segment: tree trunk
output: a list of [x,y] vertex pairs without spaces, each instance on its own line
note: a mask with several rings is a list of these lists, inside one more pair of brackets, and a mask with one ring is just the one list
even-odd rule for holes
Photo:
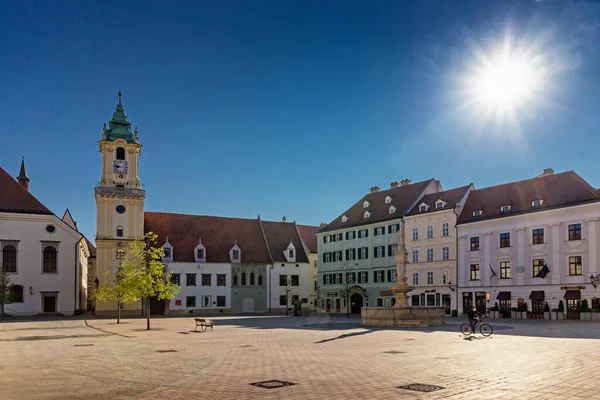
[[4,314],[4,303],[2,303],[1,306],[0,320],[3,320]]
[[120,324],[120,311],[121,307],[120,306],[121,304],[118,300],[117,305],[118,308],[117,313],[117,324]]
[[146,298],[146,306],[147,324],[147,330],[150,330],[150,298]]

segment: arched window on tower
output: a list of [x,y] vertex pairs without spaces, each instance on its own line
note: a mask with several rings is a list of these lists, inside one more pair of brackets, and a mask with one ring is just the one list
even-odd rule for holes
[[246,285],[246,274],[244,271],[241,275],[241,285]]
[[250,285],[255,285],[255,275],[252,271],[250,274]]
[[118,226],[116,232],[116,236],[119,237],[123,237],[123,230],[122,226]]
[[122,147],[118,147],[116,150],[116,159],[119,160],[125,160],[125,149]]
[[263,284],[263,279],[261,274],[259,274],[258,277],[258,286],[262,286]]
[[234,274],[233,277],[233,286],[237,286],[238,284],[238,278],[237,274]]
[[57,273],[57,252],[55,248],[51,246],[46,246],[43,251],[43,273]]

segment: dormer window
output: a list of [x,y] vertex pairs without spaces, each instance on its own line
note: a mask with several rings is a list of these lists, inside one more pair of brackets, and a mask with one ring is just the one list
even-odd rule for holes
[[371,214],[369,211],[365,211],[364,214],[364,218],[369,218]]
[[419,206],[419,211],[422,212],[426,212],[428,210],[429,206],[423,203]]
[[363,208],[368,208],[370,206],[370,202],[366,201],[364,201],[363,206]]
[[396,210],[396,209],[393,205],[389,207],[389,213],[391,214],[395,212]]
[[291,240],[284,252],[287,262],[295,262],[296,260],[296,250],[294,245],[292,241]]
[[480,217],[482,214],[482,210],[475,210],[477,211],[473,211],[473,214],[472,212],[473,217]]
[[505,213],[509,211],[510,211],[511,207],[510,205],[504,205],[506,206],[502,206],[500,210],[501,213]]
[[241,263],[241,249],[235,244],[230,250],[230,257],[231,263]]
[[348,219],[347,216],[343,215],[341,220],[344,224],[345,221],[346,223]]
[[162,247],[163,253],[162,261],[163,263],[170,262],[174,262],[173,257],[173,246],[169,243],[167,238],[166,244],[165,242]]
[[436,209],[441,209],[445,207],[446,203],[444,201],[440,200],[439,199],[436,203]]
[[386,196],[385,201],[386,204],[390,204],[392,200],[393,199],[389,196]]
[[532,201],[532,207],[539,207],[543,204],[543,200],[539,199],[541,200],[536,200]]
[[288,257],[290,258],[294,258],[295,256],[295,252],[294,254],[295,250],[293,249],[289,249],[288,252]]
[[206,261],[206,249],[204,245],[202,243],[200,238],[197,246],[195,247],[194,252],[194,258],[196,263],[205,263]]

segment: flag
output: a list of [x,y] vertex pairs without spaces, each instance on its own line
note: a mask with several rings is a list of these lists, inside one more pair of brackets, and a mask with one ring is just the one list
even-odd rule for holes
[[545,263],[541,270],[534,276],[536,277],[545,278],[548,273],[550,273],[550,271],[546,263]]
[[490,264],[489,266],[492,273],[490,277],[490,279],[494,277],[496,274],[492,267],[491,266]]

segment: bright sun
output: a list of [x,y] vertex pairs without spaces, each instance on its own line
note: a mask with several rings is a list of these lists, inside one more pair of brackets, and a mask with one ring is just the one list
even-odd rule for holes
[[503,108],[517,106],[532,96],[536,91],[538,84],[534,70],[533,65],[524,60],[512,60],[500,60],[484,67],[480,74],[476,79],[477,91],[480,99],[489,105]]

